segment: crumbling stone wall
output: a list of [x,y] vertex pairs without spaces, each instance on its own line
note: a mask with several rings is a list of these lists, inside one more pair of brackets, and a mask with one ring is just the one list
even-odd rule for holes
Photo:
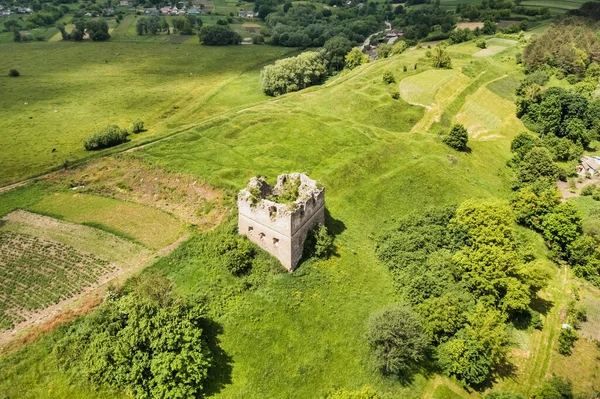
[[[238,193],[238,202],[239,216],[238,223],[239,233],[245,235],[252,241],[277,258],[291,272],[295,269],[302,256],[305,241],[308,233],[315,225],[324,223],[324,213],[325,207],[324,188],[304,174],[297,173],[278,175],[277,185],[273,186],[269,185],[265,179],[258,177],[252,178],[247,187]],[[287,204],[277,202],[277,197],[286,189],[286,183],[291,179],[299,179],[298,198],[291,203]]]

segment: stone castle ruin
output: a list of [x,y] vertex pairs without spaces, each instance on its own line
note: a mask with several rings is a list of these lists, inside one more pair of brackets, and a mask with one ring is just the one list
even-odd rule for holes
[[296,173],[278,175],[276,186],[271,186],[262,177],[255,177],[251,179],[247,187],[239,192],[238,197],[239,220],[238,221],[239,233],[246,236],[252,241],[277,258],[289,271],[293,271],[302,257],[304,245],[308,233],[315,225],[324,223],[325,202],[324,197],[324,188],[319,186],[316,181],[310,179],[306,174]]

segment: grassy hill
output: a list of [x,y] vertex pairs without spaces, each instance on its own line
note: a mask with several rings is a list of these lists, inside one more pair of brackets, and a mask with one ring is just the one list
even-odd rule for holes
[[[405,384],[383,377],[371,367],[364,337],[366,321],[371,313],[398,300],[389,272],[374,254],[375,239],[383,226],[397,218],[435,206],[458,203],[469,198],[509,198],[512,175],[507,165],[511,139],[525,128],[515,116],[512,89],[521,75],[515,61],[517,42],[493,39],[489,42],[502,49],[482,54],[472,42],[449,47],[453,63],[452,71],[431,69],[425,55],[426,49],[409,50],[404,54],[368,64],[329,80],[325,85],[267,100],[258,91],[255,65],[281,49],[255,54],[248,75],[241,67],[222,78],[218,60],[208,61],[215,72],[208,81],[194,83],[200,99],[189,93],[188,79],[181,70],[170,86],[190,103],[162,121],[150,102],[115,114],[120,105],[111,104],[115,117],[125,119],[146,110],[152,135],[166,134],[183,125],[186,130],[157,143],[137,150],[130,155],[171,172],[193,176],[227,193],[232,198],[251,176],[262,175],[272,179],[282,172],[302,171],[325,184],[328,221],[336,234],[337,255],[326,261],[307,261],[290,275],[264,253],[259,254],[261,268],[244,277],[232,277],[213,248],[235,227],[235,209],[230,209],[229,220],[214,230],[193,233],[191,238],[173,253],[160,259],[145,272],[159,271],[173,281],[178,293],[206,298],[222,350],[206,391],[208,396],[223,398],[319,398],[333,388],[361,389],[365,385],[391,397],[413,398],[480,397],[479,393],[468,393],[451,381],[425,369]],[[52,352],[52,334],[13,355],[0,358],[0,397],[47,398],[122,397],[122,393],[99,389],[60,369]],[[565,271],[557,274],[546,295],[554,295],[555,308],[546,318],[544,331],[515,334],[517,374],[500,385],[526,394],[553,370],[570,376],[579,390],[592,376],[593,370],[576,373],[562,366],[553,345],[560,322],[559,312],[567,297],[564,285],[569,279]],[[16,207],[49,210],[47,186],[37,184],[0,196],[0,216]],[[470,133],[469,152],[459,154],[442,143],[440,134],[456,122],[464,123]],[[156,85],[145,86],[149,93],[159,89],[167,68],[175,68],[171,62],[155,72]],[[594,352],[580,339],[575,349],[594,364]],[[389,85],[382,82],[383,72],[392,71],[397,82]],[[31,174],[18,168],[15,160],[13,177]],[[97,45],[112,54],[117,44]],[[147,61],[140,70],[151,74],[154,67]],[[178,99],[165,101],[166,108],[184,102]],[[123,67],[139,71],[133,59]],[[540,238],[532,237],[540,252],[544,250]],[[64,219],[79,221],[64,208]],[[99,62],[94,67],[105,73],[108,67]],[[530,350],[526,358],[519,349]],[[391,97],[398,90],[400,99]]]

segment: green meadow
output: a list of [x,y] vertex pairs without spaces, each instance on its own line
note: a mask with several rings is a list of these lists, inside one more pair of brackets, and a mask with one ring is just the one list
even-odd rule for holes
[[214,48],[198,45],[197,38],[193,45],[167,45],[156,43],[125,43],[121,42],[99,43],[44,43],[0,44],[0,70],[18,69],[22,75],[17,79],[9,78],[4,72],[0,77],[0,129],[4,134],[0,135],[0,185],[11,183],[49,170],[70,161],[94,155],[83,150],[82,141],[96,130],[108,124],[117,124],[126,128],[136,119],[143,119],[147,131],[130,137],[130,145],[153,139],[196,124],[200,121],[233,108],[266,100],[259,88],[258,75],[261,66],[291,51],[287,49],[268,46],[238,46],[230,48]]
[[[110,122],[127,126],[135,117],[145,120],[148,131],[132,137],[131,143],[105,153],[113,153],[163,136],[167,138],[136,149],[130,155],[171,172],[191,176],[224,192],[229,196],[228,217],[219,227],[208,231],[193,229],[187,242],[145,269],[144,273],[160,272],[173,282],[178,294],[205,299],[211,318],[215,321],[220,349],[205,393],[208,398],[321,398],[333,388],[359,390],[367,386],[392,398],[478,398],[481,393],[468,392],[451,380],[437,375],[435,370],[420,370],[410,381],[383,377],[371,364],[364,334],[369,314],[399,300],[389,270],[375,257],[376,236],[396,219],[434,207],[459,203],[470,198],[510,198],[512,173],[508,166],[511,139],[525,128],[515,116],[514,89],[522,74],[516,64],[517,41],[489,40],[501,49],[482,55],[472,42],[449,47],[453,70],[431,69],[423,48],[367,64],[329,79],[325,84],[272,99],[261,94],[257,78],[260,66],[291,51],[265,46],[214,48],[188,45],[125,42],[28,44],[30,51],[21,52],[19,46],[1,45],[11,56],[0,59],[0,69],[15,66],[23,73],[21,79],[0,78],[0,89],[11,95],[0,98],[0,130],[14,132],[0,137],[2,185],[29,177],[61,164],[65,159],[78,160],[86,157],[80,141],[96,128]],[[260,252],[251,273],[237,278],[227,271],[224,259],[213,249],[236,230],[235,195],[252,176],[261,175],[274,180],[278,174],[303,171],[324,184],[326,190],[327,222],[336,236],[336,255],[325,261],[307,260],[293,273],[287,273],[266,253]],[[124,201],[88,194],[80,195],[39,182],[0,195],[0,217],[18,208],[57,217],[66,221],[104,227],[105,231],[155,249],[174,239],[184,227],[169,214]],[[17,352],[0,357],[0,398],[125,398],[126,394],[91,385],[74,372],[63,371],[51,349],[60,329]],[[570,276],[556,268],[554,279],[544,295],[553,296],[556,306],[546,317],[543,331],[514,333],[516,374],[499,383],[498,387],[528,394],[543,377],[554,372],[573,378],[576,390],[584,390],[592,372],[577,373],[561,364],[553,345],[560,325],[560,310],[569,298],[561,287]],[[463,123],[470,133],[469,152],[456,152],[441,142],[441,134],[455,123]],[[592,365],[599,352],[581,339],[575,349]],[[385,70],[394,73],[395,83],[387,84],[381,80]],[[542,238],[531,236],[538,252],[543,253]],[[519,357],[523,347],[532,353],[526,360]],[[122,207],[116,218],[109,210]]]

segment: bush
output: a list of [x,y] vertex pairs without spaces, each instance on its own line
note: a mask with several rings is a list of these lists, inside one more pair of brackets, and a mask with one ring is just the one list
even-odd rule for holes
[[320,224],[308,233],[305,245],[304,252],[305,257],[313,257],[325,259],[329,257],[334,251],[333,238],[325,225]]
[[558,350],[560,354],[565,355],[569,355],[572,353],[572,349],[576,340],[578,340],[578,336],[573,328],[568,327],[561,329],[561,333],[560,333],[558,341],[559,341],[559,346]]
[[127,130],[121,128],[116,125],[110,125],[86,138],[83,144],[86,151],[98,150],[100,149],[107,148],[126,142],[128,134]]
[[373,315],[368,323],[367,340],[372,352],[375,364],[384,374],[405,374],[412,367],[425,359],[425,354],[429,344],[429,338],[423,327],[423,321],[410,308],[396,304]]
[[396,100],[398,100],[400,98],[400,94],[399,91],[394,91],[391,95],[392,98]]
[[407,48],[408,47],[406,41],[402,40],[398,40],[392,45],[392,49],[390,55],[397,55],[403,53]]
[[461,151],[466,150],[468,141],[468,133],[465,127],[459,124],[454,124],[450,132],[443,138],[443,142],[450,147],[456,150]]
[[244,238],[240,238],[236,239],[232,238],[222,243],[220,250],[220,254],[224,256],[227,269],[234,275],[240,275],[246,273],[251,268],[253,260],[256,254],[254,246],[250,242],[250,241]]
[[564,379],[561,377],[553,376],[552,378],[546,381],[538,388],[534,392],[532,398],[535,399],[573,399],[574,397],[572,390],[572,383],[568,379]]
[[142,120],[138,119],[133,122],[131,127],[131,131],[136,134],[141,132],[144,131],[144,123]]
[[10,77],[18,77],[20,76],[20,72],[16,69],[10,69],[8,75]]
[[[432,64],[435,68],[448,69],[452,69],[452,62],[450,57],[446,50],[442,46],[438,45],[433,50],[427,57],[432,59]],[[416,70],[416,63],[415,68]]]
[[353,69],[361,65],[369,62],[369,56],[363,53],[358,47],[354,47],[351,51],[346,54],[345,59],[346,67],[349,69]]
[[393,83],[395,82],[395,78],[392,72],[390,71],[385,71],[382,79],[384,83],[389,84]]
[[386,44],[382,44],[377,47],[376,52],[376,58],[379,59],[383,59],[388,58],[388,57],[391,53],[392,49],[392,45]]
[[478,38],[475,43],[478,48],[485,49],[487,46],[486,40],[483,38]]

